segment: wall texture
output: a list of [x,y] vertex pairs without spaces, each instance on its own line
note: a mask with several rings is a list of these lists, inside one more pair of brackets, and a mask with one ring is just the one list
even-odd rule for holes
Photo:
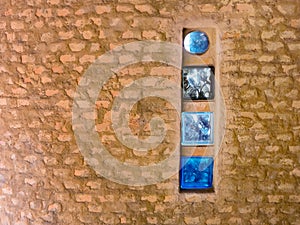
[[[275,1],[271,0],[203,0],[199,1],[129,0],[110,1],[72,0],[0,0],[0,79],[0,221],[2,225],[79,224],[249,224],[300,224],[300,190],[299,186],[300,168],[300,62],[300,0]],[[227,109],[226,132],[218,157],[216,193],[178,193],[178,174],[163,182],[142,187],[127,186],[115,183],[98,175],[86,164],[77,146],[72,129],[72,110],[73,96],[79,81],[90,64],[99,56],[119,45],[139,40],[162,40],[180,44],[182,28],[204,26],[207,20],[219,26],[221,45],[220,81]],[[169,155],[179,137],[179,118],[168,102],[154,98],[144,99],[135,105],[130,116],[130,128],[142,139],[149,134],[149,119],[154,115],[161,116],[169,127],[166,139],[159,148],[144,155],[139,155],[118,143],[110,127],[110,113],[113,99],[125,85],[138,78],[147,75],[163,75],[179,83],[180,71],[159,63],[145,63],[130,66],[117,73],[106,85],[97,102],[97,128],[100,138],[118,160],[139,165],[154,163]]]

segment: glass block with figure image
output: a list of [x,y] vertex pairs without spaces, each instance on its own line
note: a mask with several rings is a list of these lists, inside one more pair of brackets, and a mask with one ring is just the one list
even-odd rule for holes
[[182,139],[181,137],[182,143],[182,145],[195,146],[204,145],[208,145],[213,144],[213,112],[182,112],[181,131]]
[[190,66],[188,67],[183,67],[182,72],[183,80],[182,78],[183,85],[182,83],[183,89],[183,99],[186,100],[210,100],[214,99],[214,87],[215,81],[214,83],[215,78],[214,73],[214,67],[212,66]]
[[209,189],[213,187],[213,164],[214,162],[213,157],[193,156],[190,157],[186,156],[181,156],[181,160],[180,181],[180,189],[183,190],[194,190]]

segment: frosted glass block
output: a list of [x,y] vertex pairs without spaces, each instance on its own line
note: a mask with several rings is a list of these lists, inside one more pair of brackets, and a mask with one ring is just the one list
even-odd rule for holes
[[212,66],[200,66],[196,67],[185,67],[182,69],[182,73],[183,79],[182,78],[183,86],[183,99],[186,100],[210,100],[214,99],[214,86],[215,82],[214,75],[214,67]]
[[208,189],[213,187],[213,165],[214,161],[212,157],[206,157],[194,156],[190,157],[182,156],[181,159],[180,182],[180,188],[183,190],[195,190]]
[[182,145],[195,146],[208,145],[213,144],[213,113],[211,112],[183,112],[182,114],[181,127],[181,137]]

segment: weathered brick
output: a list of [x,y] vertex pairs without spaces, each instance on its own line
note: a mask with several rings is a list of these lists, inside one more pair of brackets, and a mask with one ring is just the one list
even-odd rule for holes
[[22,63],[34,63],[35,61],[35,57],[30,55],[22,55],[21,59]]
[[67,15],[71,14],[71,11],[69,9],[65,8],[61,9],[57,9],[56,14],[57,12],[57,16],[62,17],[69,16]]
[[11,24],[11,28],[14,30],[20,30],[24,29],[25,26],[24,25],[23,21],[12,21]]
[[117,5],[116,10],[118,12],[133,12],[134,10],[133,6],[131,5]]
[[249,4],[245,4],[239,3],[241,4],[237,4],[236,7],[239,12],[244,13],[248,13],[250,15],[255,15],[255,10],[253,6],[254,5]]
[[76,201],[79,202],[92,202],[92,196],[88,194],[76,194],[75,197]]
[[266,46],[267,50],[273,52],[271,51],[276,51],[284,47],[283,43],[281,42],[272,42],[268,41],[266,44]]
[[297,100],[293,101],[292,103],[292,107],[298,109],[300,109],[300,100],[295,101]]
[[292,44],[288,44],[288,47],[290,51],[299,51],[300,49],[300,43],[290,43]]
[[273,30],[271,31],[262,31],[261,38],[264,39],[269,39],[275,36],[276,34],[277,33]]
[[199,217],[193,217],[185,216],[184,218],[184,222],[187,224],[199,224],[200,220]]
[[74,52],[78,52],[84,49],[85,47],[85,43],[81,42],[79,43],[70,43],[69,45],[70,49]]
[[147,4],[143,4],[141,5],[135,5],[135,8],[139,11],[143,13],[145,12],[149,14],[152,14],[156,12],[156,9],[151,6],[153,5]]
[[108,5],[99,5],[95,7],[95,10],[97,14],[109,13],[111,11],[111,7]]
[[61,40],[65,40],[70,39],[74,36],[74,32],[73,31],[69,31],[65,32],[61,31],[58,33],[58,35]]
[[217,11],[217,9],[215,5],[211,4],[203,4],[199,5],[199,8],[200,12],[207,13],[213,13]]
[[74,62],[76,59],[74,55],[63,55],[61,56],[60,57],[60,61],[63,63]]
[[158,35],[157,31],[153,30],[146,30],[148,31],[143,31],[142,33],[142,37],[148,39],[152,39],[158,36]]
[[284,196],[282,195],[270,195],[266,196],[268,197],[268,202],[273,203],[278,203],[284,199]]
[[92,39],[94,35],[93,31],[92,31],[86,30],[88,31],[84,31],[83,30],[82,35],[84,39],[88,40]]

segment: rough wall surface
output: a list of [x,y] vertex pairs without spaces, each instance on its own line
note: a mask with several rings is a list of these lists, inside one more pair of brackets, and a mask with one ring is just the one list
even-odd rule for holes
[[[0,53],[0,155],[0,220],[2,225],[49,224],[196,224],[300,224],[300,190],[299,186],[300,168],[300,62],[300,2],[296,0],[277,1],[225,0],[180,1],[146,0],[93,1],[89,0],[0,0]],[[215,194],[178,193],[178,175],[163,182],[143,187],[134,187],[117,184],[99,176],[86,164],[77,146],[72,129],[72,110],[73,96],[82,74],[97,57],[116,46],[138,40],[162,40],[180,44],[182,27],[202,26],[205,20],[213,21],[220,28],[221,46],[220,80],[227,108],[226,134],[219,155],[218,178]],[[109,127],[109,113],[112,100],[125,85],[141,76],[162,74],[178,82],[179,72],[163,65],[154,63],[135,65],[123,70],[108,82],[97,104],[99,137],[105,142],[114,156],[120,160],[142,165],[156,161],[170,153],[174,144],[174,138],[178,137],[179,121],[167,102],[156,99],[146,99],[134,106],[130,125],[133,132],[143,138],[149,133],[148,121],[153,114],[161,116],[171,128],[168,138],[157,151],[151,151],[145,156],[136,154],[118,143]],[[162,108],[167,108],[171,111],[166,115]]]

